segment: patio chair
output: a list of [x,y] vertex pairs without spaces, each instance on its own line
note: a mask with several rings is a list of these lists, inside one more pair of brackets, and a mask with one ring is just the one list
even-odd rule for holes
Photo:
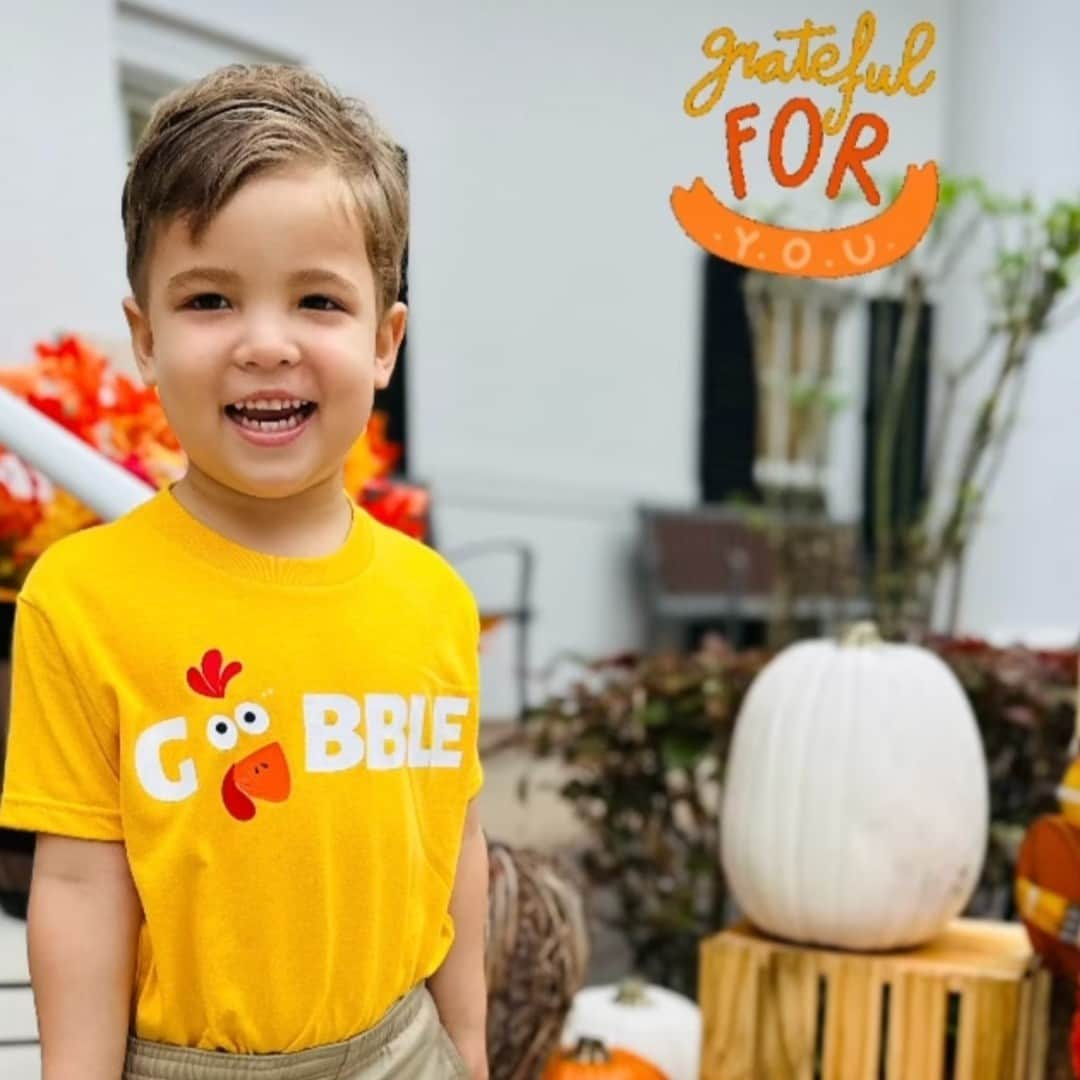
[[532,599],[535,559],[532,547],[523,541],[511,539],[494,539],[467,544],[441,552],[458,569],[476,565],[479,560],[498,560],[510,568],[512,584],[506,601],[497,602],[484,596],[477,597],[482,628],[505,622],[513,624],[515,632],[515,664],[514,677],[516,689],[517,719],[522,721],[528,708],[528,683],[530,656],[531,624],[534,614]]
[[[647,505],[639,507],[639,557],[644,598],[648,647],[654,649],[697,624],[719,622],[732,645],[742,645],[749,623],[767,621],[776,606],[777,563],[767,530],[768,516],[761,507],[702,506],[690,508],[671,508]],[[786,526],[802,534],[798,538],[801,555],[793,615],[823,633],[831,633],[842,622],[865,614],[865,598],[845,586],[844,581],[861,580],[855,527],[807,514],[785,517]]]
[[419,523],[424,542],[439,552],[465,576],[477,577],[479,571],[475,569],[481,563],[506,567],[509,572],[509,585],[498,590],[500,598],[496,600],[489,589],[475,589],[482,629],[487,629],[504,622],[513,624],[515,632],[515,650],[514,679],[516,690],[516,719],[523,720],[528,706],[528,682],[530,658],[531,624],[534,614],[532,597],[535,561],[534,549],[526,541],[510,538],[497,538],[463,544],[453,548],[445,548],[438,542],[437,509],[428,483],[410,477],[393,478],[423,493],[425,497],[418,501]]

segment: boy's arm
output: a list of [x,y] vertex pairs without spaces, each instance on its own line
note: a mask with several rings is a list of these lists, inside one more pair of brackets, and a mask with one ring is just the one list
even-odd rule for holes
[[455,924],[455,939],[442,965],[428,980],[428,985],[437,1006],[441,1021],[469,1068],[473,1080],[486,1080],[488,1073],[486,1046],[487,995],[485,969],[485,938],[488,913],[488,857],[486,840],[480,824],[478,809],[475,800],[469,805],[450,908]]
[[39,834],[35,854],[28,915],[29,962],[42,1048],[43,1080],[117,1080],[122,1075],[128,1036],[141,909],[129,870],[123,844],[82,840]]

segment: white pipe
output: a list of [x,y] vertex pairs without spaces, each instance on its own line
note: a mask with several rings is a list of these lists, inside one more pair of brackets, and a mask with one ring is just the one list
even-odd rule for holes
[[4,388],[0,386],[0,444],[84,504],[104,521],[113,521],[155,495],[155,489]]

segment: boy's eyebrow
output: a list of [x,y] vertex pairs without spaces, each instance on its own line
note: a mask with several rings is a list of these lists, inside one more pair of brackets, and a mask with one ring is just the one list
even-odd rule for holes
[[[223,285],[234,285],[240,282],[241,275],[236,272],[222,268],[208,267],[193,267],[180,272],[168,280],[166,288],[170,290],[180,290],[194,282],[204,282]],[[330,284],[355,293],[357,286],[347,278],[329,269],[311,268],[298,271],[289,276],[292,284],[310,286]]]
[[341,289],[356,292],[356,285],[345,277],[329,269],[313,268],[299,271],[290,276],[293,284],[313,286],[323,284],[329,284],[334,285]]
[[193,267],[178,273],[168,280],[166,288],[170,290],[178,290],[196,281],[227,285],[237,284],[241,276],[236,272],[221,268],[207,267]]

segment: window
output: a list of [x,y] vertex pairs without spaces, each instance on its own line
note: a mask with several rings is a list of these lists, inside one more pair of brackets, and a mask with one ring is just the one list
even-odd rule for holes
[[145,125],[155,102],[174,88],[228,63],[299,63],[298,58],[176,16],[168,15],[128,0],[118,0],[117,9],[118,74],[129,150]]
[[843,288],[815,282],[751,273],[744,280],[747,313],[752,333],[758,404],[753,472],[760,487],[821,494],[827,482],[827,456],[830,419],[838,406],[833,383],[837,325],[842,314],[855,296]]
[[133,148],[146,125],[155,102],[176,87],[178,83],[170,79],[125,65],[121,70],[121,89],[126,121],[126,144],[129,150]]

